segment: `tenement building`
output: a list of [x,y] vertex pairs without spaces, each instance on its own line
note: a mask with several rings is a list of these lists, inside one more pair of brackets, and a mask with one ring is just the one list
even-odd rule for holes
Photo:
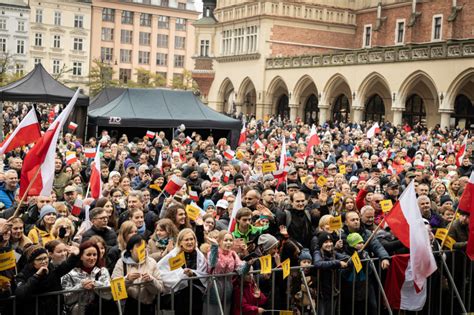
[[129,80],[138,81],[144,80],[140,75],[148,76],[157,74],[162,76],[169,85],[173,78],[182,77],[184,69],[192,70],[193,64],[194,28],[192,24],[198,19],[199,14],[194,5],[194,1],[179,0],[93,0],[92,19],[91,60],[98,61],[108,64],[113,68],[114,78],[126,84]]
[[331,121],[390,121],[396,124],[404,123],[449,126],[474,127],[474,18],[474,2],[466,0],[318,0],[268,1],[223,0],[219,1],[204,1],[203,17],[196,22],[195,65],[193,75],[209,105],[222,113],[240,112],[262,118],[277,115],[294,119],[298,117],[309,123]]

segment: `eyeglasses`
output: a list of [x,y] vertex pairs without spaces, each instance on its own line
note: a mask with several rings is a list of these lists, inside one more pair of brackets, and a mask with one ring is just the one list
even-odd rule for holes
[[46,256],[47,257],[39,257],[34,259],[35,262],[39,262],[40,263],[45,262],[49,260],[50,259]]
[[104,216],[102,217],[96,217],[93,219],[102,220],[107,220],[108,218],[108,216]]

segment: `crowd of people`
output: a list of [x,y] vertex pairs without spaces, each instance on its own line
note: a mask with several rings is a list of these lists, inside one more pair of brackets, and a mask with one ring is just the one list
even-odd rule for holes
[[[154,139],[146,137],[130,139],[103,131],[100,136],[83,141],[70,132],[62,134],[57,149],[53,190],[49,196],[30,196],[20,205],[19,180],[23,159],[29,147],[18,148],[4,156],[4,170],[0,174],[0,253],[15,252],[16,266],[0,272],[0,313],[12,311],[10,297],[14,296],[17,314],[97,314],[100,306],[103,314],[117,314],[117,305],[111,298],[109,287],[112,279],[124,277],[128,296],[122,303],[124,314],[136,314],[139,306],[142,313],[154,312],[159,296],[161,309],[174,309],[177,314],[217,314],[222,304],[225,314],[262,314],[267,310],[293,310],[300,313],[334,314],[340,308],[342,314],[350,314],[353,306],[367,308],[370,315],[385,307],[377,304],[376,295],[381,289],[373,279],[373,271],[367,267],[357,273],[350,258],[356,250],[362,259],[373,257],[381,270],[389,268],[392,255],[409,252],[385,225],[376,230],[384,215],[379,201],[388,199],[395,203],[409,183],[414,182],[419,207],[435,251],[441,250],[433,235],[437,229],[449,227],[449,235],[455,239],[454,249],[464,251],[468,236],[469,213],[455,209],[471,172],[471,138],[466,130],[436,128],[428,130],[422,126],[396,126],[382,122],[379,133],[367,139],[368,123],[326,123],[316,127],[321,143],[307,152],[307,142],[311,127],[300,121],[292,122],[275,118],[268,121],[249,119],[246,124],[246,141],[232,148],[236,154],[230,157],[223,154],[231,148],[228,139],[203,138],[197,133],[187,134],[185,128],[179,129],[172,138],[166,138],[164,132],[157,132]],[[99,147],[102,155],[100,164],[102,185],[101,197],[95,200],[87,194],[93,159],[85,156],[84,149]],[[280,268],[288,258],[292,267],[301,266],[303,273],[297,270],[290,273],[289,289],[281,271],[260,275],[262,256],[271,255],[271,268]],[[286,144],[287,175],[282,181],[271,171],[264,171],[264,163],[272,163],[279,168],[283,138]],[[6,109],[5,122],[16,124],[26,108],[12,106]],[[174,175],[184,180],[186,184],[172,196],[163,189]],[[467,149],[460,165],[456,166],[456,154],[467,136]],[[233,221],[232,214],[240,191],[242,204]],[[330,223],[340,215],[343,228],[334,230]],[[66,154],[73,150],[78,158],[73,164],[66,161]],[[189,213],[188,204],[202,209],[197,217]],[[173,269],[171,262],[181,255],[185,263]],[[66,289],[62,296],[34,296]],[[210,281],[208,275],[230,274],[234,275]],[[145,246],[145,257],[140,259],[140,250]],[[46,120],[55,116],[44,111]],[[377,233],[361,251],[373,232]],[[264,147],[253,145],[258,139]]]

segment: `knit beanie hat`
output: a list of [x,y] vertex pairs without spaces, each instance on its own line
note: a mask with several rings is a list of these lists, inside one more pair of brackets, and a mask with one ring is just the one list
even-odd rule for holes
[[306,260],[312,261],[312,259],[309,249],[305,248],[303,248],[300,253],[299,258],[300,263],[301,261]]
[[365,242],[364,241],[362,237],[359,233],[350,233],[347,237],[347,241],[349,246],[351,247],[355,247],[357,244]]
[[55,208],[53,206],[49,205],[44,205],[46,206],[43,206],[40,212],[39,220],[41,221],[47,214],[53,213],[57,214],[57,212]]
[[206,211],[209,206],[213,206],[215,209],[215,205],[213,201],[209,199],[208,199],[204,201],[203,204],[203,210]]
[[274,246],[278,245],[278,241],[273,235],[269,234],[263,234],[259,237],[258,241],[258,245],[261,246],[263,251],[266,252],[273,248]]
[[24,255],[26,256],[27,260],[28,263],[33,262],[36,258],[37,257],[43,254],[47,254],[47,250],[43,247],[41,245],[35,244],[37,245],[32,245],[28,247],[24,250]]
[[318,245],[320,249],[324,243],[328,240],[333,241],[332,235],[326,232],[321,232],[318,237]]
[[452,202],[451,203],[453,202],[449,195],[443,195],[440,199],[440,205],[441,207],[444,203],[448,202]]

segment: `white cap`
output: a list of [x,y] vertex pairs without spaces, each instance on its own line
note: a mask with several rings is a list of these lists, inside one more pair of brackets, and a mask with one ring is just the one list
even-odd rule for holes
[[223,199],[222,199],[218,201],[216,205],[216,207],[221,207],[219,208],[227,209],[228,207],[229,206],[227,201]]

